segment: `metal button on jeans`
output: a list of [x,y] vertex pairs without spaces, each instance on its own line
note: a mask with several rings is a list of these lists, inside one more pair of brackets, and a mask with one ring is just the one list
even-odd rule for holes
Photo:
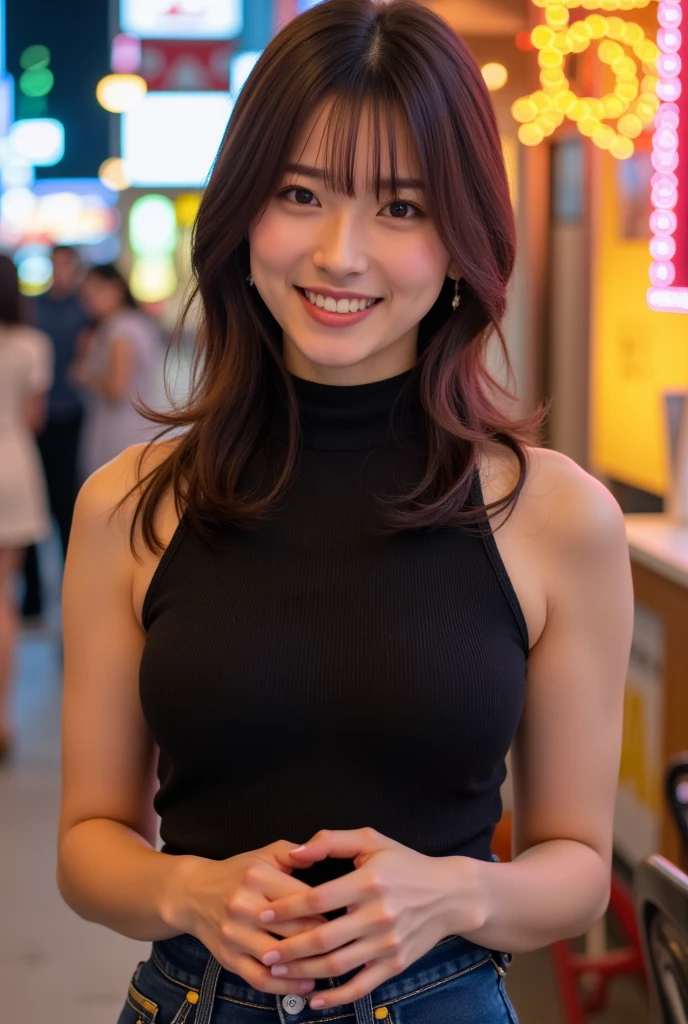
[[306,1004],[306,998],[296,994],[291,994],[284,997],[282,1001],[282,1006],[287,1013],[291,1015],[296,1015],[302,1011]]

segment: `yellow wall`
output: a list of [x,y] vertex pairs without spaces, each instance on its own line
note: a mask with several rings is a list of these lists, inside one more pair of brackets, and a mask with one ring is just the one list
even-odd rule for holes
[[661,391],[666,388],[688,386],[688,315],[651,312],[646,303],[650,258],[647,240],[625,240],[619,236],[617,194],[615,186],[614,160],[609,154],[600,152],[596,157],[596,233],[592,322],[591,387],[591,462],[599,472],[657,494],[666,492],[667,476]]

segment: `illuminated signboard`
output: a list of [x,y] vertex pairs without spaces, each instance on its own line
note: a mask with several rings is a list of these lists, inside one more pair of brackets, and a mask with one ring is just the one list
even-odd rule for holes
[[120,0],[120,23],[122,31],[136,37],[159,39],[229,39],[240,35],[243,29],[243,0]]
[[657,63],[658,84],[657,93],[662,102],[655,120],[653,143],[652,164],[655,172],[652,179],[651,253],[653,260],[650,270],[651,285],[647,294],[648,306],[657,311],[688,313],[688,89],[682,89],[682,67],[688,60],[688,33],[681,33],[681,26],[684,4],[679,0],[660,0],[658,7],[659,28],[657,41],[661,54]]
[[121,116],[121,150],[132,185],[139,187],[199,187],[205,183],[223,137],[233,106],[229,93],[211,92],[149,92],[135,109]]

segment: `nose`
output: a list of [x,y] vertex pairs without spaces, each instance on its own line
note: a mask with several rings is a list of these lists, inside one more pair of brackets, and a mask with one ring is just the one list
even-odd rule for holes
[[366,239],[353,214],[341,211],[328,218],[322,229],[313,258],[314,266],[323,271],[335,280],[351,274],[363,274],[368,268],[368,258],[366,252]]

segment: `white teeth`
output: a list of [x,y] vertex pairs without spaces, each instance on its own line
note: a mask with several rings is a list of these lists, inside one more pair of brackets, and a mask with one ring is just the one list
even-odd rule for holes
[[336,300],[332,297],[325,297],[317,293],[309,292],[305,293],[310,302],[320,308],[323,308],[327,311],[341,313],[354,313],[368,308],[374,304],[376,300],[372,299],[368,300],[362,299],[344,299]]

